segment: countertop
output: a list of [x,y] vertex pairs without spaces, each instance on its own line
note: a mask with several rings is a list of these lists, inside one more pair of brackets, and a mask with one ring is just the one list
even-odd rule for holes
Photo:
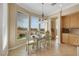
[[78,35],[79,37],[79,34],[77,33],[64,33],[62,34],[67,34]]

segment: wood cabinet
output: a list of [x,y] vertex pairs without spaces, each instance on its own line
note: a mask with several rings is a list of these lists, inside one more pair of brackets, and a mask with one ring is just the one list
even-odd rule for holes
[[75,45],[79,45],[79,35],[73,34],[69,34],[69,44]]
[[62,28],[79,28],[79,12],[69,15],[65,16],[62,16]]
[[73,13],[70,17],[70,28],[78,28],[78,13],[74,14]]
[[79,35],[70,33],[69,34],[67,33],[63,33],[62,36],[62,42],[65,43],[73,45],[79,45]]
[[79,14],[77,14],[77,21],[78,25],[77,25],[79,29]]
[[63,38],[62,42],[64,43],[68,43],[69,38],[69,34],[63,33],[62,36],[62,40]]
[[70,28],[70,16],[63,16],[62,19],[62,27],[65,28]]
[[[67,15],[67,16],[62,16],[62,32],[65,32],[65,30],[64,29],[69,29],[69,33],[62,33],[62,42],[67,43],[72,45],[79,45],[79,35],[78,34],[74,34],[77,33],[78,31],[75,30],[74,32],[72,31],[72,29],[79,29],[79,12],[70,15]],[[63,29],[63,28],[65,28]],[[73,33],[72,33],[73,32]]]

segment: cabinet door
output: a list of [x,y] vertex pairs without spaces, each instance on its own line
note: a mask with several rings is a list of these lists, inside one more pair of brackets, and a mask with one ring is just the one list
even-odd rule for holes
[[62,42],[64,43],[68,43],[69,36],[67,35],[69,34],[62,34]]
[[77,45],[79,45],[79,35],[77,38]]
[[77,18],[77,14],[72,14],[71,17],[70,24],[70,28],[78,28],[78,23],[76,22],[78,22]]
[[69,43],[73,45],[78,45],[78,41],[79,37],[76,35],[70,34],[69,37]]
[[78,25],[77,25],[79,29],[79,12],[77,15],[77,21]]
[[70,28],[70,16],[66,16],[62,18],[62,27],[65,28]]

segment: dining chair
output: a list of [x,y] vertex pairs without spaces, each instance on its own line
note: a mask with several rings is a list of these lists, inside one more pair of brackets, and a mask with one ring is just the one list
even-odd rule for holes
[[37,43],[36,44],[37,40],[33,37],[29,36],[27,36],[28,40],[27,38],[26,49],[26,50],[28,53],[28,55],[30,55],[35,52]]

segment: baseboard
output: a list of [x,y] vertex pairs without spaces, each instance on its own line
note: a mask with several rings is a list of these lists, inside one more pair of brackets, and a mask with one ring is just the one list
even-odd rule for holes
[[21,44],[14,47],[7,49],[9,50],[13,50],[20,47],[24,45],[26,45],[26,43],[22,44]]

